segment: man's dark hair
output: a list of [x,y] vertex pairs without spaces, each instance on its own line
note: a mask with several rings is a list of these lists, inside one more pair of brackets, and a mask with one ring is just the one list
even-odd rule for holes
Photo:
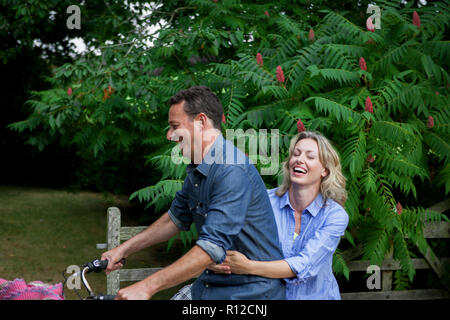
[[170,98],[169,103],[170,106],[184,101],[184,111],[192,118],[202,112],[206,114],[206,116],[212,120],[214,128],[221,130],[221,124],[223,113],[223,107],[217,96],[206,86],[194,86],[187,89],[180,91]]

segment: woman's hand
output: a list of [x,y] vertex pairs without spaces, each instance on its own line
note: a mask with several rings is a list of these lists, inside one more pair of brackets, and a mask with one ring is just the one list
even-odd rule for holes
[[225,260],[224,261],[225,264],[229,266],[231,273],[238,274],[250,274],[251,268],[251,263],[252,261],[248,259],[245,255],[237,251],[227,251],[227,256]]
[[251,260],[247,259],[247,257],[241,253],[237,251],[227,251],[227,256],[222,264],[212,264],[208,266],[208,269],[216,273],[223,274],[232,274],[230,273],[239,274],[250,274],[250,269]]
[[220,264],[213,264],[215,263],[211,264],[206,268],[218,274],[231,274],[231,270],[229,265],[224,263]]

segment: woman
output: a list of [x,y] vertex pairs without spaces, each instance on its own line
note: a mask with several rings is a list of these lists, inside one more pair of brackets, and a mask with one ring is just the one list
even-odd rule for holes
[[255,261],[249,260],[242,254],[236,251],[228,251],[226,260],[220,265],[212,265],[208,267],[215,272],[243,274],[253,274],[273,278],[284,278],[287,284],[286,289],[286,299],[296,300],[301,299],[340,299],[338,284],[332,272],[332,261],[334,252],[348,224],[348,215],[343,207],[347,197],[345,186],[345,179],[341,171],[339,156],[327,139],[319,133],[304,131],[295,136],[291,142],[288,159],[283,165],[284,174],[282,186],[268,191],[277,224],[279,239],[285,259],[277,261]]
[[[269,196],[277,224],[279,239],[285,259],[276,261],[255,261],[247,259],[244,255],[236,251],[227,251],[227,257],[221,265],[210,265],[208,269],[219,273],[252,274],[272,278],[284,278],[286,282],[286,299],[295,300],[318,299],[340,299],[338,284],[332,272],[332,259],[341,237],[344,233],[348,223],[348,215],[343,207],[347,197],[347,193],[345,189],[345,178],[342,173],[339,156],[330,143],[324,136],[316,132],[304,131],[295,136],[291,141],[288,158],[283,164],[284,175],[282,185],[278,188],[268,190]],[[190,299],[189,285],[179,291],[172,299]]]

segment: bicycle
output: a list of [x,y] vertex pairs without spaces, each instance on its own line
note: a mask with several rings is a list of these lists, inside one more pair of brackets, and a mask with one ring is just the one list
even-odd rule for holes
[[[76,293],[81,300],[114,300],[115,295],[111,295],[95,294],[88,282],[86,278],[86,274],[93,272],[100,272],[106,269],[108,264],[108,260],[101,260],[97,259],[84,264],[81,266],[82,270],[68,277],[65,276],[65,271],[63,271],[64,282],[63,285],[63,292],[62,294],[64,298],[64,288],[67,281],[71,278],[80,277],[82,282],[88,293],[88,297],[83,299],[78,292],[77,289],[74,289]],[[125,259],[122,259],[121,263],[125,264]]]

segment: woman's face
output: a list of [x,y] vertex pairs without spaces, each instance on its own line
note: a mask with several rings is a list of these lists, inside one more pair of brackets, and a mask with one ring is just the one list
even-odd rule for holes
[[301,185],[319,187],[323,177],[327,176],[329,170],[325,169],[319,159],[319,151],[317,142],[314,139],[306,138],[297,142],[289,162],[289,168],[291,183]]

